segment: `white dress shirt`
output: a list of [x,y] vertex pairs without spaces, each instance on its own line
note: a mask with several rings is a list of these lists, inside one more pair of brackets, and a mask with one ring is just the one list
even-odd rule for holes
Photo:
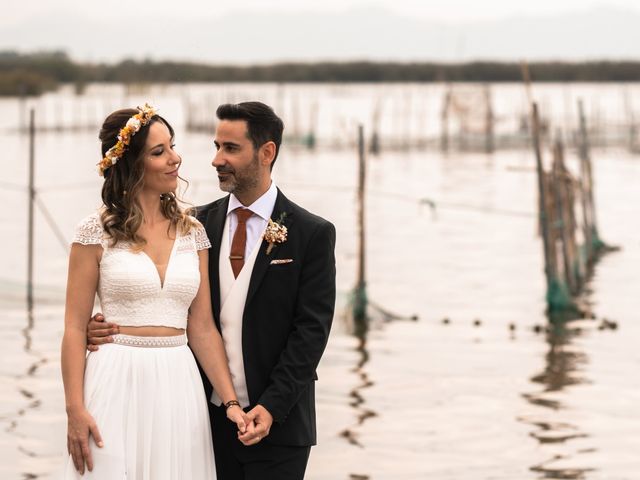
[[269,189],[260,197],[250,205],[246,207],[231,193],[227,213],[229,229],[229,237],[230,247],[238,222],[236,213],[230,214],[237,208],[247,208],[253,212],[253,215],[248,219],[246,224],[247,236],[245,250],[245,258],[248,258],[257,242],[261,241],[262,235],[265,229],[274,209],[277,196],[277,189],[275,183],[272,181]]

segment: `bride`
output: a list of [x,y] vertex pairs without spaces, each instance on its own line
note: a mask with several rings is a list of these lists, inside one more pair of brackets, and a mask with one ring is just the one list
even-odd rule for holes
[[[190,478],[206,480],[216,478],[206,400],[194,354],[217,392],[221,393],[228,417],[242,433],[247,429],[246,418],[236,399],[221,338],[213,323],[209,292],[208,263],[209,240],[202,225],[179,207],[176,191],[181,157],[175,152],[173,128],[147,104],[143,108],[118,110],[107,117],[100,132],[103,158],[97,167],[103,177],[102,208],[82,221],[77,228],[70,253],[62,350],[62,371],[68,420],[67,446],[69,455],[62,478],[182,480]],[[97,292],[106,320],[120,324],[120,331],[113,342],[86,356],[86,328]]]

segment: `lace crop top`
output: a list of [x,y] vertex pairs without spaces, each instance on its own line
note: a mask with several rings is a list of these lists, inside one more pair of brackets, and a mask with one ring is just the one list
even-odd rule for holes
[[123,326],[164,326],[178,328],[186,328],[188,309],[198,290],[200,281],[198,250],[209,249],[211,245],[202,225],[194,219],[195,225],[187,235],[181,235],[178,231],[168,262],[163,286],[156,266],[146,253],[131,251],[129,242],[120,242],[111,248],[100,220],[100,214],[96,212],[83,220],[77,226],[73,242],[85,245],[98,244],[102,246],[103,252],[99,268],[98,294],[105,319]]

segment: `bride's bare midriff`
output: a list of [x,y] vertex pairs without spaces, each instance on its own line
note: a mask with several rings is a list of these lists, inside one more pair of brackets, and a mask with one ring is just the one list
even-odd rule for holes
[[157,326],[146,326],[140,327],[122,326],[119,328],[120,334],[137,336],[152,337],[159,337],[178,336],[184,334],[186,330],[171,327]]

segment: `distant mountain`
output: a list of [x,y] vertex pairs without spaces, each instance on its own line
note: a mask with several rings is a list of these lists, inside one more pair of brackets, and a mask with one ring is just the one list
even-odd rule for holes
[[0,49],[17,49],[21,51],[40,49],[64,49],[76,60],[112,61],[124,58],[192,60],[216,63],[263,63],[285,60],[308,61],[325,60],[464,61],[476,59],[505,60],[531,59],[536,60],[640,59],[640,12],[611,7],[599,8],[539,17],[514,16],[503,20],[453,24],[406,17],[378,8],[357,8],[341,14],[270,11],[247,11],[177,22],[170,18],[128,18],[126,22],[111,23],[83,18],[74,12],[58,12],[35,17],[19,24],[0,28]]

